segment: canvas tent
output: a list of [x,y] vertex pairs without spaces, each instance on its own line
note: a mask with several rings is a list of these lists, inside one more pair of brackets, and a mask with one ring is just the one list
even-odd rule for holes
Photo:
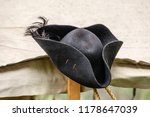
[[58,1],[60,0],[44,0],[28,0],[24,1],[16,0],[10,1],[0,0],[2,4],[0,10],[0,78],[0,97],[9,97],[31,95],[36,95],[56,93],[62,93],[66,91],[66,80],[60,72],[59,72],[46,55],[46,54],[39,46],[31,37],[25,37],[24,34],[26,27],[30,25],[33,22],[38,21],[37,16],[46,16],[49,20],[49,24],[66,24],[75,25],[80,27],[87,26],[98,23],[101,23],[107,26],[120,41],[121,39],[124,43],[122,47],[117,56],[112,68],[112,76],[113,78],[111,84],[113,86],[125,88],[132,88],[149,89],[150,87],[150,43],[150,32],[149,34],[150,26],[149,20],[150,18],[150,6],[149,8],[150,1],[148,0],[143,1],[141,0],[126,1],[114,0],[113,2],[103,0],[99,1],[95,1],[89,0],[88,2],[85,0],[76,0],[76,2],[68,0]]

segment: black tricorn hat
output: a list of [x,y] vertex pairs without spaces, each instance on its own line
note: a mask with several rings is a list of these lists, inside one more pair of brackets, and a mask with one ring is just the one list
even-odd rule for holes
[[[40,18],[45,22],[41,23],[39,22],[35,22],[34,25],[27,28],[26,33],[26,35],[32,35],[32,36],[35,40],[44,50],[48,55],[56,66],[60,71],[71,79],[85,86],[93,88],[102,88],[106,87],[110,84],[111,78],[111,74],[110,69],[112,65],[114,59],[123,42],[118,40],[117,39],[110,31],[107,27],[101,24],[98,24],[87,27],[81,28],[76,27],[68,25],[45,25],[47,24],[47,20],[41,17]],[[39,26],[35,25],[37,23],[38,25]]]

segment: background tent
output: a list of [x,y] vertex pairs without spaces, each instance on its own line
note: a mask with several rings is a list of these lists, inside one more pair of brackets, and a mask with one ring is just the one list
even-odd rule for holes
[[[0,98],[8,97],[29,96],[39,95],[56,94],[66,92],[66,80],[63,76],[55,67],[51,62],[44,52],[38,45],[31,37],[24,37],[24,33],[27,26],[28,26],[33,22],[38,21],[37,16],[46,16],[49,20],[49,24],[64,24],[75,25],[80,27],[98,23],[101,23],[106,25],[118,39],[123,41],[124,43],[121,49],[118,54],[116,59],[113,65],[112,72],[113,79],[111,83],[116,94],[119,99],[131,99],[133,90],[132,88],[138,88],[137,94],[135,99],[150,99],[150,37],[150,6],[149,8],[150,0],[120,0],[107,1],[105,0],[98,1],[88,0],[78,0],[74,1],[66,0],[61,1],[59,0],[27,0],[23,1],[19,0],[0,0],[1,4],[0,13],[0,78]],[[60,99],[58,95],[51,95],[52,99]],[[107,95],[103,97],[107,100]],[[89,92],[84,95],[91,94]],[[127,93],[120,93],[125,92]]]

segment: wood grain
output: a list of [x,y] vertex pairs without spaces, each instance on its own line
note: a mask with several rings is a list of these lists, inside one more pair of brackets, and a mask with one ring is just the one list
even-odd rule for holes
[[68,87],[68,91],[67,89],[68,93],[68,100],[80,100],[80,84],[79,84],[76,82],[68,78],[68,85],[67,83]]

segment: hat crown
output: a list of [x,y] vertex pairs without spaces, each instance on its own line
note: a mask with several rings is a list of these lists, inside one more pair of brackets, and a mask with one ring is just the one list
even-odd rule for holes
[[99,39],[96,35],[89,31],[85,29],[79,28],[77,29],[76,29],[68,33],[61,41],[62,42],[71,46],[77,49],[84,54],[87,58],[91,59],[98,58],[101,56],[102,46],[102,45]]

